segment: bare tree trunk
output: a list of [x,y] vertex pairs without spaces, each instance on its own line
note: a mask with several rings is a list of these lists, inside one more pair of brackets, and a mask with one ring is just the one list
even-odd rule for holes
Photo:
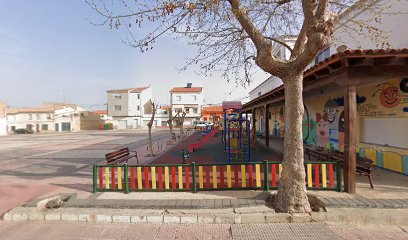
[[173,139],[173,121],[179,114],[179,113],[178,111],[174,117],[172,115],[172,109],[170,109],[169,116],[169,118],[167,122],[169,126],[170,134],[171,143]]
[[150,120],[148,124],[148,131],[149,141],[148,146],[149,152],[149,156],[152,157],[154,156],[153,150],[152,133],[151,134],[152,127],[154,120],[156,110],[156,106],[155,106],[154,102],[151,102],[152,106],[152,115]]
[[169,116],[169,118],[167,122],[169,126],[170,134],[170,140],[172,137],[173,129],[173,125],[172,120],[173,122],[172,113],[172,109],[170,109]]
[[184,133],[184,128],[183,130],[185,116],[186,114],[186,112],[183,112],[182,115],[181,119],[180,132],[180,137],[182,137]]
[[278,212],[301,212],[311,212],[311,210],[306,193],[304,160],[302,130],[302,119],[304,110],[302,93],[303,89],[303,73],[288,75],[284,82],[285,82],[285,116],[284,155],[282,175],[280,176],[278,193],[274,203],[275,209]]

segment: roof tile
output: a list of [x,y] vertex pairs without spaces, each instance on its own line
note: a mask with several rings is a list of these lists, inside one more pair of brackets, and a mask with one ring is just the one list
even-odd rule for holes
[[174,92],[184,92],[189,93],[202,92],[202,87],[189,87],[191,88],[185,87],[176,87],[172,88],[169,92],[173,93]]

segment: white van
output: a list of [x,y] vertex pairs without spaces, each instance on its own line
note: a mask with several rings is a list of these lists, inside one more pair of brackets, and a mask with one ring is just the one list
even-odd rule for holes
[[194,121],[193,124],[194,127],[202,127],[213,126],[213,123],[212,123],[208,121]]

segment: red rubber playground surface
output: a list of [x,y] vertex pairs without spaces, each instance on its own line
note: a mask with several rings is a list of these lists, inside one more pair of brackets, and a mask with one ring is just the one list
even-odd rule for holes
[[[209,141],[200,148],[195,151],[190,153],[190,158],[189,163],[194,162],[198,164],[207,163],[228,163],[224,156],[223,145],[221,138],[222,136],[220,132],[215,135]],[[181,153],[183,149],[187,150],[189,144],[199,142],[202,138],[201,133],[197,132],[182,141],[175,146],[171,149],[151,162],[153,164],[182,164],[182,155]],[[251,146],[251,162],[260,162],[265,160],[272,161],[282,161],[283,157],[282,153],[261,147],[255,147]]]

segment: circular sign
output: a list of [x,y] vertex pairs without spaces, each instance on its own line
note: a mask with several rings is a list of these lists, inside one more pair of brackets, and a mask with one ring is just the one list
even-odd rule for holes
[[400,83],[400,90],[405,93],[408,93],[408,78],[403,78]]

